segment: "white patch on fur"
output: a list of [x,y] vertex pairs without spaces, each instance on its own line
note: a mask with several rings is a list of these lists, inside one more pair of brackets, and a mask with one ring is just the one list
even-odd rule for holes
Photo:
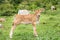
[[19,9],[18,14],[22,15],[26,15],[30,13],[30,11],[28,10],[20,10]]
[[20,22],[23,24],[31,24],[33,22]]
[[[33,22],[20,22],[23,24],[31,24]],[[37,21],[34,23],[39,24],[39,21]]]

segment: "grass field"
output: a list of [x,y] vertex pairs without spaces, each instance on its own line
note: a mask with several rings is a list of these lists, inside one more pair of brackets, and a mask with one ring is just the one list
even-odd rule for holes
[[[27,25],[23,24],[17,26],[14,32],[13,37],[11,40],[60,40],[60,9],[52,11],[50,10],[46,11],[46,13],[42,13],[40,17],[40,24],[37,24],[36,29],[37,27],[37,31],[39,36],[38,37],[34,37],[33,34],[33,28],[31,24]],[[13,16],[6,16],[8,17],[4,16],[6,19],[6,21],[2,23],[4,27],[3,28],[2,30],[0,27],[0,40],[10,40],[9,35],[10,30],[12,26],[12,24]],[[2,17],[2,16],[1,15],[1,17]]]

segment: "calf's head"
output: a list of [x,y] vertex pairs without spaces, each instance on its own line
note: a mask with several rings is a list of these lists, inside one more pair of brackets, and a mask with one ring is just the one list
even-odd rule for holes
[[41,9],[35,10],[35,15],[37,15],[37,16],[41,14],[42,11],[43,13],[44,9],[42,7]]

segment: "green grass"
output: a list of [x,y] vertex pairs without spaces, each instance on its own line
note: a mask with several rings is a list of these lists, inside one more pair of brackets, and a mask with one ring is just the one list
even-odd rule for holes
[[[37,24],[36,29],[37,27],[37,31],[39,36],[38,37],[34,37],[33,34],[33,26],[31,24],[27,25],[23,24],[17,26],[14,32],[12,40],[60,40],[60,9],[53,11],[49,10],[44,14],[43,12],[41,15],[40,20],[40,24]],[[2,30],[0,27],[0,40],[10,40],[9,35],[10,30],[12,26],[13,16],[10,16],[6,17],[5,15],[6,20],[7,21],[2,23],[4,27],[3,28]]]

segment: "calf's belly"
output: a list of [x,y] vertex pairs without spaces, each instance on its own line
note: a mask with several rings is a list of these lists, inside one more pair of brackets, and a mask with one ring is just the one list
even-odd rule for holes
[[[32,24],[32,22],[21,22],[21,24]],[[36,24],[39,24],[39,21],[36,21]]]

